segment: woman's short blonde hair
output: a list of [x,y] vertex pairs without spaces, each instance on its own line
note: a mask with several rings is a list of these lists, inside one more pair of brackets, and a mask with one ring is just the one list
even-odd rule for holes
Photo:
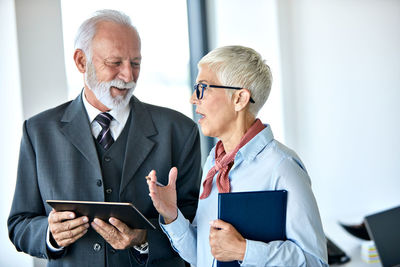
[[[251,97],[254,99],[255,103],[249,103],[249,111],[256,117],[259,111],[267,100],[270,92],[272,81],[272,75],[269,67],[262,58],[260,54],[253,49],[242,46],[225,46],[214,49],[206,55],[199,61],[198,66],[206,65],[215,73],[222,85],[229,86],[247,88],[251,93]],[[234,94],[233,90],[228,90],[230,94]]]

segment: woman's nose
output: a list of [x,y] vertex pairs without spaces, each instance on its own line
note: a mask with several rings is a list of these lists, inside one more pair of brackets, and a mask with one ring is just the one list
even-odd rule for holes
[[190,100],[190,103],[194,105],[198,103],[198,100],[196,95],[196,91],[194,90],[191,96],[189,102]]

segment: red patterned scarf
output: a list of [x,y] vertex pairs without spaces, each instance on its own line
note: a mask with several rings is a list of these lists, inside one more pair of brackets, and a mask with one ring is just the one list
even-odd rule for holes
[[215,150],[215,165],[210,169],[204,182],[203,183],[203,192],[200,197],[200,199],[204,199],[208,197],[211,191],[213,178],[217,172],[219,172],[216,179],[217,188],[220,193],[225,193],[230,192],[230,182],[228,174],[234,162],[234,159],[239,149],[249,142],[249,141],[265,128],[265,127],[258,118],[254,124],[250,127],[240,141],[236,148],[227,155],[225,151],[222,142],[218,140]]

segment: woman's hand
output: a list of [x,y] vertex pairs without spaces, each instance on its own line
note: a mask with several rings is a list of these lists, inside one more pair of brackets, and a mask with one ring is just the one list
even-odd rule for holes
[[178,171],[176,167],[172,167],[169,173],[169,182],[167,186],[161,186],[157,185],[156,171],[152,170],[146,178],[150,193],[149,194],[153,202],[154,206],[164,219],[165,223],[168,224],[174,221],[177,217],[177,204],[176,183],[177,175]]
[[243,261],[245,255],[246,247],[246,241],[238,231],[230,224],[221,220],[215,220],[210,223],[210,228],[209,243],[211,248],[211,252],[215,259],[222,261],[232,261],[236,260]]

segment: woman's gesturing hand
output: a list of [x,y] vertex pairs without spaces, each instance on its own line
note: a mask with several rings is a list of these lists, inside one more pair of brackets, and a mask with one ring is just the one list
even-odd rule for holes
[[157,185],[156,171],[152,170],[146,178],[150,193],[149,194],[153,202],[154,206],[164,219],[164,223],[168,224],[174,221],[177,217],[177,201],[176,186],[176,182],[178,171],[176,167],[172,167],[169,173],[169,180],[168,185],[164,186]]

